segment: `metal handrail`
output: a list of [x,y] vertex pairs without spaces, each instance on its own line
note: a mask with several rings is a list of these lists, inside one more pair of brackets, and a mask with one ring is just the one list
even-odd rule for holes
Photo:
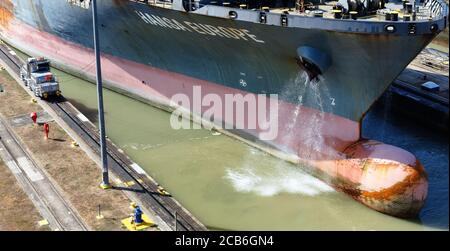
[[91,5],[91,0],[79,1],[81,0],[67,0],[68,2],[69,3],[73,5],[78,6],[85,9],[89,9],[90,3]]
[[423,6],[426,9],[430,12],[429,15],[430,13],[429,17],[434,19],[435,18],[439,19],[440,18],[448,16],[448,5],[443,1],[445,0],[425,0]]
[[[418,19],[426,19],[430,18],[435,19],[439,19],[448,16],[448,7],[444,0],[425,0],[421,7],[423,8],[422,11],[416,12],[418,15]],[[171,8],[173,2],[166,0],[130,0],[132,1],[139,2],[160,7],[167,8]],[[202,4],[199,1],[191,0],[190,4],[191,6],[190,10],[195,11],[212,4]],[[213,5],[216,6],[221,6],[219,5]],[[73,1],[75,0],[68,0]]]

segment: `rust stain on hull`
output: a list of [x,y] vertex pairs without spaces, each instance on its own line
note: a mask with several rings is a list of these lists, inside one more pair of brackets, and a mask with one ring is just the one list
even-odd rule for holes
[[[428,187],[428,181],[426,172],[418,160],[416,165],[407,167],[411,174],[407,176],[402,180],[387,188],[382,189],[378,191],[364,191],[357,199],[368,206],[382,212],[384,212],[395,215],[395,216],[407,218],[416,216],[424,205],[426,199]],[[399,162],[397,168],[403,168]],[[391,168],[395,168],[393,165]]]
[[[368,197],[379,200],[388,200],[400,194],[404,194],[408,189],[416,184],[421,182],[424,179],[426,179],[426,176],[424,172],[420,171],[416,172],[414,172],[408,176],[403,180],[396,183],[390,187],[388,188],[383,189],[379,191],[372,191],[374,192],[367,191],[362,193],[362,196]],[[396,167],[389,166],[389,167],[394,168]],[[385,167],[381,167],[379,168],[383,168]]]
[[0,1],[0,26],[3,27],[7,27],[10,21],[13,17],[13,3],[10,1],[12,0],[4,0]]
[[424,204],[426,199],[428,187],[428,179],[425,170],[420,162],[411,154],[404,150],[372,140],[362,140],[347,148],[344,152],[350,158],[342,160],[336,160],[336,165],[341,172],[337,172],[338,177],[333,184],[337,189],[343,191],[358,201],[375,210],[391,215],[399,217],[413,217],[417,215]]
[[403,218],[416,216],[420,211],[425,202],[428,190],[428,182],[425,170],[419,161],[410,153],[400,148],[372,140],[367,140],[363,139],[356,142],[348,147],[342,152],[345,156],[340,159],[318,161],[320,160],[308,161],[304,163],[310,167],[308,170],[311,174],[323,180],[333,187],[337,190],[344,192],[356,200],[371,208],[383,213]]

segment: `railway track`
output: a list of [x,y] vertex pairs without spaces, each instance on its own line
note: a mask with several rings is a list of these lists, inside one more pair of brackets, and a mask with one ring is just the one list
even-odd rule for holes
[[[160,193],[158,183],[149,176],[135,163],[122,152],[108,139],[107,142],[107,147],[109,168],[112,173],[121,180],[124,180],[125,187],[115,187],[120,189],[124,189],[137,192],[136,195],[144,206],[150,209],[174,230],[189,231],[208,230],[172,197]],[[98,156],[100,155],[100,142],[98,129],[90,122],[69,102],[62,97],[47,101],[46,104],[75,131]],[[13,51],[3,44],[0,44],[0,58],[18,75],[23,62],[17,57]]]
[[53,230],[85,231],[89,229],[78,214],[63,197],[59,191],[48,178],[45,173],[35,162],[4,120],[0,116],[0,134],[1,138],[0,143],[0,154],[18,181],[20,186],[26,191],[32,201],[42,216],[46,219]]

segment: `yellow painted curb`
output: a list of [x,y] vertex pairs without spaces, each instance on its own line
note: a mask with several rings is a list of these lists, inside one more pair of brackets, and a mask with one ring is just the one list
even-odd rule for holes
[[42,219],[44,220],[41,220],[38,222],[39,226],[42,226],[40,227],[44,226],[49,225],[49,223],[46,219]]
[[135,183],[134,181],[129,181],[127,182],[123,182],[123,184],[127,187],[133,186]]

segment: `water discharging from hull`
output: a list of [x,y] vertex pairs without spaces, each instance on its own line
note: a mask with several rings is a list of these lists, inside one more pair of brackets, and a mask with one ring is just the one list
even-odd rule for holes
[[[291,145],[290,142],[294,139],[298,139],[299,136],[302,139],[301,144],[307,147],[301,147],[301,151],[294,152],[301,158],[306,159],[313,159],[323,154],[330,156],[335,156],[339,154],[328,145],[334,142],[326,142],[323,133],[324,129],[327,125],[325,123],[325,113],[332,113],[333,108],[336,104],[335,99],[331,97],[323,77],[320,75],[311,80],[305,71],[300,71],[290,84],[286,85],[280,95],[283,98],[287,98],[291,100],[297,100],[296,106],[290,115],[288,122],[283,129],[288,132],[283,139],[284,145]],[[305,103],[319,111],[318,113],[308,113],[304,107]],[[289,151],[287,149],[282,150]]]
[[[287,123],[283,129],[289,133],[284,136],[283,141],[287,142],[298,136],[295,132],[296,127],[300,125],[305,145],[310,146],[309,148],[302,148],[302,153],[296,153],[307,159],[314,158],[318,153],[335,154],[326,144],[322,134],[322,130],[324,126],[324,112],[330,112],[335,103],[333,98],[331,98],[321,75],[311,80],[305,71],[300,71],[290,84],[288,84],[280,94],[281,98],[297,99],[298,101],[295,108],[292,112]],[[285,164],[281,163],[276,164],[269,169],[261,170],[255,167],[254,162],[247,159],[239,169],[227,168],[225,178],[230,181],[236,191],[241,192],[252,192],[262,196],[271,196],[283,193],[299,194],[309,196],[314,196],[321,193],[334,191],[335,190],[324,182],[308,174],[300,167],[295,169],[287,168]],[[302,106],[305,102],[314,103],[321,113],[316,113],[307,119],[302,120],[306,115]],[[330,105],[325,105],[322,96],[324,96],[326,100],[330,100]],[[249,150],[248,154],[252,155],[256,154],[254,150]]]

